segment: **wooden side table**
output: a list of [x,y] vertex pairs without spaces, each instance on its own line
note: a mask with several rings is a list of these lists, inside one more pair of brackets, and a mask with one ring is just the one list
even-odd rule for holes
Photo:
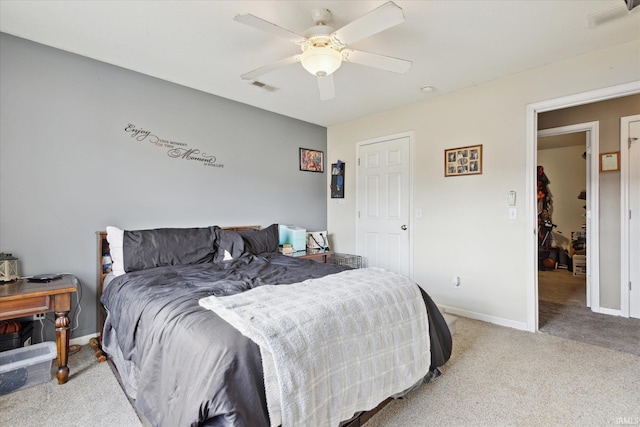
[[317,262],[326,263],[328,262],[328,257],[334,253],[334,252],[328,249],[308,249],[305,251],[300,251],[285,255],[289,256],[313,260]]
[[77,291],[77,278],[72,275],[65,275],[61,278],[48,282],[30,282],[24,278],[10,283],[0,284],[0,320],[11,319],[43,313],[55,312],[55,325],[58,369],[56,375],[59,384],[64,384],[68,381],[69,370],[67,366],[69,350],[69,321],[68,314],[71,308],[71,294]]

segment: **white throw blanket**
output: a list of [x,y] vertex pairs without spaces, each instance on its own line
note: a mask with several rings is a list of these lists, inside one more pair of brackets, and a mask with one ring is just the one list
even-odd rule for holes
[[351,270],[291,285],[263,286],[238,294],[222,297],[211,296],[200,300],[200,305],[213,311],[259,345],[263,362],[267,403],[272,426],[295,427],[338,426],[339,422],[350,418],[357,412],[371,409],[388,397],[408,389],[427,374],[430,364],[430,346],[426,308],[417,285],[406,277],[379,269],[368,268]]

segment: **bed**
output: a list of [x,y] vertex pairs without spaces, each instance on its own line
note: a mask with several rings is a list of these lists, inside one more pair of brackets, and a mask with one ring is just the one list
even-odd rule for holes
[[412,281],[382,270],[360,269],[286,256],[278,252],[278,226],[274,224],[264,229],[207,227],[128,230],[108,226],[106,235],[113,266],[103,285],[100,300],[106,312],[102,334],[102,347],[119,375],[121,384],[143,418],[152,426],[230,426],[239,427],[281,426],[360,425],[368,412],[391,397],[400,397],[436,377],[451,354],[451,337],[445,321],[430,297]]

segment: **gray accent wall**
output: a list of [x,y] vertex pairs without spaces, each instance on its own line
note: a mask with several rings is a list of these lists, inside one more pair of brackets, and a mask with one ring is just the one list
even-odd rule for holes
[[[299,171],[298,151],[300,147],[326,151],[326,128],[296,120],[5,34],[0,34],[0,251],[12,253],[19,258],[20,274],[25,275],[54,272],[74,273],[82,283],[81,313],[72,322],[72,339],[97,332],[96,311],[96,232],[111,224],[126,229],[169,227],[293,224],[312,230],[326,230],[327,174]],[[45,338],[54,336],[52,323],[48,321]]]

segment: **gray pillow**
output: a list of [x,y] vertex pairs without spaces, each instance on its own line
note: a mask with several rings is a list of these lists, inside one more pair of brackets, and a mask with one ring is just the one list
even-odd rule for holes
[[244,241],[245,251],[255,255],[267,253],[277,252],[279,247],[279,235],[278,224],[273,224],[268,227],[260,230],[246,230],[237,232],[239,233]]
[[245,245],[241,235],[235,231],[221,229],[216,227],[215,232],[215,250],[213,262],[218,263],[227,260],[239,258],[245,253]]
[[205,228],[167,228],[144,230],[124,231],[123,240],[123,249],[124,271],[129,272],[170,265],[193,264],[212,262],[214,257],[214,226]]

